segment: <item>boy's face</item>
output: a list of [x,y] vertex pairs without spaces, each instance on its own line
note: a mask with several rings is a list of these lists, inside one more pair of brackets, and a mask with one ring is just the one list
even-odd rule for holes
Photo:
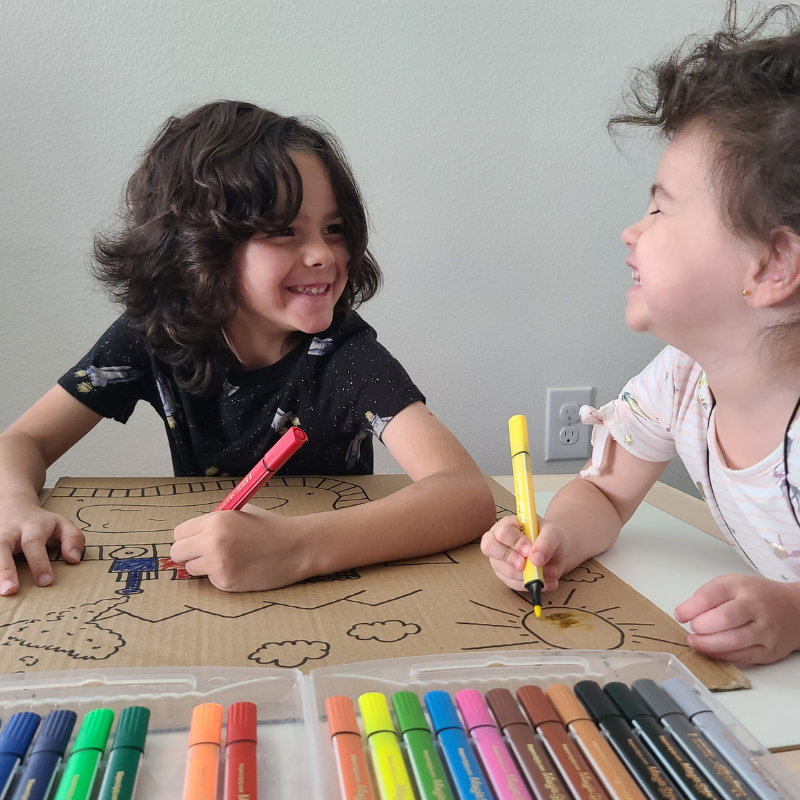
[[623,231],[622,240],[631,250],[626,262],[631,269],[634,284],[627,292],[626,322],[632,330],[649,332],[695,357],[700,352],[712,351],[729,342],[731,335],[742,336],[743,289],[747,287],[757,257],[756,246],[735,237],[723,222],[709,172],[709,159],[713,152],[713,142],[700,126],[691,126],[675,135],[662,154],[646,215],[640,221]]
[[298,215],[289,227],[273,233],[256,235],[237,250],[234,256],[238,301],[237,314],[225,331],[236,355],[246,368],[255,368],[273,363],[286,354],[288,340],[294,332],[319,333],[331,325],[335,305],[341,296],[347,282],[349,254],[343,233],[343,220],[337,205],[327,170],[319,158],[309,153],[295,152],[291,155],[303,181],[303,200]]

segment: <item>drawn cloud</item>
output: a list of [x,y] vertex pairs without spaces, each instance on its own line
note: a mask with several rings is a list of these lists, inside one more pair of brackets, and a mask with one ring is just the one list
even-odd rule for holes
[[374,640],[382,642],[396,642],[421,631],[420,626],[414,623],[406,623],[399,620],[388,620],[380,622],[356,624],[347,631],[347,635],[361,641]]
[[559,581],[570,582],[574,582],[593,583],[605,577],[602,573],[593,571],[585,566],[578,566],[566,575],[561,577]]
[[248,659],[262,665],[274,664],[276,666],[287,668],[296,668],[311,660],[316,660],[324,658],[329,654],[330,647],[328,643],[320,641],[295,640],[279,642],[268,642],[263,644],[255,651],[248,655]]
[[69,607],[60,611],[49,612],[41,618],[14,621],[1,627],[6,627],[3,645],[8,646],[15,643],[22,647],[45,650],[64,654],[75,660],[104,660],[118,652],[125,644],[124,639],[113,630],[101,627],[94,620],[128,599],[113,598],[100,600],[93,603]]

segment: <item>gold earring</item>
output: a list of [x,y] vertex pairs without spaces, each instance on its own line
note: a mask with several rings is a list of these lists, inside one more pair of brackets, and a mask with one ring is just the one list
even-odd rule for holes
[[748,289],[746,288],[742,290],[742,295],[743,297],[747,297],[751,296],[752,292]]

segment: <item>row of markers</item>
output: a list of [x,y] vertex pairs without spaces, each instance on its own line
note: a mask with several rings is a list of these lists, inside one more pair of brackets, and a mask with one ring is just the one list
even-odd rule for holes
[[[401,690],[391,696],[396,728],[385,695],[373,691],[358,698],[379,800],[571,800],[779,800],[788,796],[706,704],[682,681],[672,678],[659,685],[650,679],[635,680],[631,686],[616,681],[603,686],[585,679],[571,688],[562,684],[520,687],[515,696],[506,688],[491,689],[484,697],[477,690],[465,689],[454,693],[455,705],[447,691],[429,691],[423,696],[430,727],[416,693]],[[332,696],[325,702],[343,800],[376,800],[352,699],[344,696]],[[400,744],[404,744],[417,792],[416,796]]]
[[[93,790],[114,720],[114,711],[100,707],[84,715],[69,756],[59,777],[60,768],[77,719],[76,712],[69,710],[54,710],[42,720],[37,713],[22,712],[12,715],[0,733],[0,800],[47,800],[56,785],[54,800],[88,800],[95,797]],[[124,709],[120,716],[104,775],[96,800],[132,800],[148,729],[150,711],[147,707],[133,706]],[[213,800],[217,795],[217,769],[221,740],[223,709],[218,703],[205,703],[194,708],[189,736],[189,754],[183,800]],[[227,720],[225,800],[239,800],[243,797],[257,799],[256,705],[243,701],[229,707]]]

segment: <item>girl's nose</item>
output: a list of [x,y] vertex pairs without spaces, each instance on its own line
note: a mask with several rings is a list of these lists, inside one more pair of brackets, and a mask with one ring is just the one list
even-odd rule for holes
[[621,234],[621,240],[629,249],[633,249],[635,244],[638,239],[640,232],[640,221],[625,228]]

